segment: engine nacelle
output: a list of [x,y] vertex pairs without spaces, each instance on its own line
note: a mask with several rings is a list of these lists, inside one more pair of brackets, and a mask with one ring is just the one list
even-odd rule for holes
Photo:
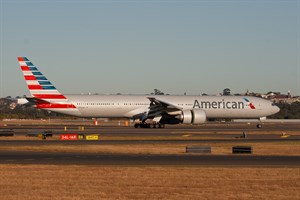
[[183,110],[181,116],[181,123],[186,124],[202,124],[206,122],[206,114],[204,110],[198,109],[195,109],[191,110]]

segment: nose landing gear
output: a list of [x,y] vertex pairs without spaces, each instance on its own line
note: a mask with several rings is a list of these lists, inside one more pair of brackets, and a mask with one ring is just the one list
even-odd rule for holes
[[262,128],[262,124],[257,124],[257,128]]

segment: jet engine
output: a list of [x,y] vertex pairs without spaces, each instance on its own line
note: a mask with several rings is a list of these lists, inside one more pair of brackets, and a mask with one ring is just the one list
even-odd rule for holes
[[180,116],[182,125],[183,124],[201,124],[206,122],[206,114],[204,110],[198,109],[194,109],[192,110],[183,110],[181,115]]

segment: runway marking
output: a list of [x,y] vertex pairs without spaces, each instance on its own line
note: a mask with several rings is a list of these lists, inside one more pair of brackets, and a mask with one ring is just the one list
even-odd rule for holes
[[186,137],[188,137],[192,135],[186,134],[181,136]]
[[282,138],[287,138],[291,135],[284,135],[282,136],[280,137]]
[[203,132],[197,131],[179,131],[177,132],[171,132],[171,134],[210,134],[214,132],[203,131],[205,132],[201,131]]
[[17,160],[5,160],[5,162],[15,162]]
[[282,132],[281,138],[287,138],[291,135],[286,134],[286,132]]

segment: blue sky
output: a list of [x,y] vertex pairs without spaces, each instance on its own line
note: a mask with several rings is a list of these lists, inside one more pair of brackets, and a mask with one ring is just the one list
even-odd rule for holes
[[228,87],[234,94],[249,91],[261,92],[276,91],[286,94],[288,89],[295,95],[300,95],[299,34],[299,0],[278,1],[274,0],[248,1],[222,0],[214,1],[107,1],[85,0],[80,1],[60,0],[1,0],[1,6],[1,45],[0,96],[13,96],[29,94],[16,59],[17,56],[27,56],[62,93],[71,94],[90,93],[111,94],[115,93],[130,94],[142,94],[151,93],[155,87],[169,94],[216,94]]

